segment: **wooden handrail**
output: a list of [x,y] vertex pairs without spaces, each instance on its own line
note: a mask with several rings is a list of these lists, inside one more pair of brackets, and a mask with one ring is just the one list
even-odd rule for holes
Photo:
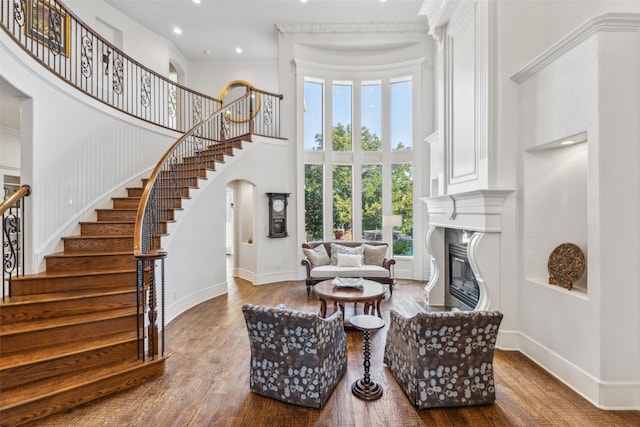
[[282,94],[278,94],[255,88],[252,87],[251,89],[252,91],[257,92],[261,94],[267,95],[278,98],[281,100],[282,100],[284,96]]
[[8,209],[15,205],[18,201],[24,197],[31,195],[31,187],[28,185],[22,185],[18,190],[0,204],[0,215],[4,214]]
[[[137,211],[134,232],[134,255],[136,260],[137,312],[137,327],[139,341],[138,356],[145,360],[164,353],[165,308],[164,289],[164,264],[167,253],[161,247],[161,233],[166,232],[163,224],[174,219],[173,214],[181,198],[186,197],[184,189],[197,185],[197,180],[206,177],[207,170],[214,170],[216,162],[221,160],[220,155],[224,156],[229,148],[234,149],[236,141],[242,139],[250,141],[253,134],[279,137],[280,101],[283,95],[277,95],[247,87],[246,94],[224,105],[218,103],[216,111],[193,127],[175,142],[163,155],[153,170],[141,196]],[[146,323],[146,334],[142,334],[142,327]],[[148,320],[142,321],[142,315],[146,313]],[[261,109],[260,97],[264,102]],[[220,152],[215,147],[223,147]]]
[[145,255],[143,251],[143,230],[145,217],[151,193],[158,177],[162,171],[164,166],[177,149],[189,138],[193,136],[196,131],[217,116],[222,117],[227,109],[239,104],[250,96],[249,89],[245,95],[226,105],[215,112],[209,117],[203,120],[187,132],[174,143],[165,153],[159,161],[150,176],[140,200],[136,217],[134,233],[134,256],[141,257]]

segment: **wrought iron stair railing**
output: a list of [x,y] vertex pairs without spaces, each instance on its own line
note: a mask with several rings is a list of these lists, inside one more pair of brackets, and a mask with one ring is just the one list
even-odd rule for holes
[[142,65],[92,30],[62,3],[55,0],[0,0],[0,19],[2,29],[10,36],[32,57],[43,66],[63,80],[90,96],[127,114],[169,129],[184,132],[222,106],[221,100],[197,92],[180,85]]
[[139,308],[138,319],[146,324],[137,326],[140,333],[146,329],[145,342],[139,353],[143,359],[164,353],[164,263],[167,253],[159,246],[165,222],[174,220],[175,201],[186,194],[184,188],[197,187],[198,178],[205,178],[208,171],[215,170],[217,162],[222,161],[229,149],[233,149],[240,140],[251,141],[254,134],[275,137],[280,137],[280,102],[282,95],[274,94],[247,86],[243,96],[231,102],[195,126],[173,144],[160,160],[151,175],[142,194],[137,214],[134,235],[134,254],[137,260],[137,282],[139,301]]

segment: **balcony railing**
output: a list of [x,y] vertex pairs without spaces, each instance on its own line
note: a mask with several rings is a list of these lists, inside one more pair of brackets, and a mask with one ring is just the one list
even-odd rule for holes
[[92,97],[127,114],[169,129],[184,132],[221,107],[221,101],[182,86],[158,74],[134,60],[92,30],[61,3],[54,0],[1,0],[0,20],[2,28],[32,57],[57,76]]

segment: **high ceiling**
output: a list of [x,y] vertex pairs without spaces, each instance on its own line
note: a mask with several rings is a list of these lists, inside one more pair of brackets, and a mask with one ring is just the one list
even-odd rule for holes
[[[417,15],[424,0],[310,0],[306,3],[296,0],[201,0],[201,4],[196,4],[191,0],[104,0],[110,5],[157,34],[172,42],[188,60],[202,60],[221,61],[248,60],[252,61],[273,60],[277,59],[277,40],[275,24],[326,23],[387,23],[426,22],[426,17]],[[182,35],[175,34],[172,29],[177,26],[182,29]],[[236,46],[242,48],[242,55],[235,52]]]
[[[310,0],[306,3],[296,0],[201,0],[201,4],[196,4],[191,0],[104,0],[109,4],[150,30],[173,43],[188,60],[225,61],[271,61],[277,59],[277,39],[275,24],[375,23],[379,24],[427,22],[425,17],[418,14],[424,0]],[[2,79],[0,79],[0,125],[12,128],[19,128],[19,100],[25,96],[17,92]],[[172,31],[176,25],[184,31],[179,36]],[[242,47],[242,55],[235,52],[236,47]]]

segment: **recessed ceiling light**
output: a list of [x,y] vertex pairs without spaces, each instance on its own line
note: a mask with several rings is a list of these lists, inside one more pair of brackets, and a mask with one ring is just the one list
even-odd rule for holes
[[300,0],[301,3],[306,3],[309,1],[307,0]]
[[195,4],[201,4],[201,0],[193,0],[191,1]]
[[182,30],[178,27],[174,27],[173,30],[174,33],[177,34],[182,34]]
[[235,48],[235,52],[238,54],[241,54],[242,52],[242,48],[238,46],[238,47]]

